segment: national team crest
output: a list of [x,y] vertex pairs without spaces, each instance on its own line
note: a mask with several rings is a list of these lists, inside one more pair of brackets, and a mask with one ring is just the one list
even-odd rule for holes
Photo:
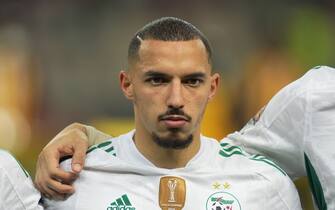
[[206,205],[206,210],[241,210],[241,207],[239,202],[237,198],[233,195],[229,193],[225,192],[219,192],[212,194],[208,199]]

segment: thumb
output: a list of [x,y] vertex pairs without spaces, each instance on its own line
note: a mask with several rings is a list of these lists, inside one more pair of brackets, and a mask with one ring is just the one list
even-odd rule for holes
[[73,148],[74,148],[74,152],[73,154],[71,166],[72,166],[72,171],[75,173],[80,173],[84,165],[85,160],[86,156],[86,152],[88,147],[88,143],[85,141],[80,141],[75,144]]

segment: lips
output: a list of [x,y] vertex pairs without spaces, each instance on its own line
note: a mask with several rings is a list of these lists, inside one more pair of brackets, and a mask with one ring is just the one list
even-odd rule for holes
[[172,128],[179,128],[184,126],[189,120],[186,116],[180,115],[166,115],[162,117],[160,119],[167,127]]

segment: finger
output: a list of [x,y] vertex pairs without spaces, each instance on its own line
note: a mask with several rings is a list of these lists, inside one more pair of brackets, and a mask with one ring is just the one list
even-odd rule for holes
[[59,168],[60,153],[59,152],[57,149],[52,149],[54,148],[50,147],[42,150],[41,154],[39,156],[39,161],[38,159],[39,165],[39,167],[49,169],[47,170]]
[[39,190],[40,191],[42,196],[45,198],[49,199],[53,199],[57,198],[61,196],[60,194],[54,191],[47,187],[47,185],[39,184],[40,183],[35,183],[35,185]]
[[74,187],[70,184],[65,184],[60,182],[56,180],[49,180],[47,184],[48,189],[50,189],[52,190],[58,194],[64,194],[62,195],[69,194],[73,194],[75,190],[74,191]]
[[48,199],[57,200],[64,200],[64,198],[67,197],[63,194],[57,192],[52,189],[47,187],[43,187],[43,191],[42,196]]
[[[38,159],[36,167],[35,182],[37,189],[43,193],[48,193],[44,191],[47,187],[47,180],[52,179],[48,170],[48,157],[45,157],[49,154],[43,150],[38,157]],[[52,159],[49,161],[52,165],[57,165],[57,163],[53,163]],[[54,166],[56,167],[58,166]]]
[[35,188],[40,192],[43,194],[44,192],[44,190],[41,186],[41,185],[36,182],[36,180],[35,178],[34,184]]
[[86,152],[88,147],[88,143],[85,141],[83,141],[81,140],[77,142],[74,147],[74,153],[72,159],[72,171],[79,174],[82,169],[83,168],[86,155]]
[[64,197],[74,193],[74,188],[71,184],[74,182],[72,181],[67,184],[63,183],[60,182],[60,181],[52,179],[45,175],[43,176],[48,178],[44,179],[38,179],[41,181],[36,181],[35,184],[36,188],[43,194],[47,196],[44,197],[52,199],[62,199],[62,197]]
[[51,179],[56,180],[62,183],[72,183],[76,178],[77,180],[78,174],[70,172],[67,172],[61,169],[58,168],[54,169],[54,168],[50,170],[50,175],[49,175]]
[[40,168],[44,168],[42,166],[44,165],[47,169],[47,171],[46,172],[41,174],[41,180],[47,180],[51,178],[52,179],[61,180],[59,181],[64,182],[68,183],[71,182],[77,178],[77,175],[73,173],[64,171],[65,170],[61,169],[58,162],[59,162],[59,157],[58,153],[56,154],[49,152],[45,152],[43,156],[45,158],[41,158],[40,167]]

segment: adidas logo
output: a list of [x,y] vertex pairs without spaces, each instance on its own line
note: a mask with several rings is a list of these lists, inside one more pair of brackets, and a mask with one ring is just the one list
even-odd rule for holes
[[132,206],[132,205],[127,195],[125,194],[123,195],[119,198],[118,198],[113,202],[111,203],[109,207],[107,207],[107,210],[136,210],[136,208]]

